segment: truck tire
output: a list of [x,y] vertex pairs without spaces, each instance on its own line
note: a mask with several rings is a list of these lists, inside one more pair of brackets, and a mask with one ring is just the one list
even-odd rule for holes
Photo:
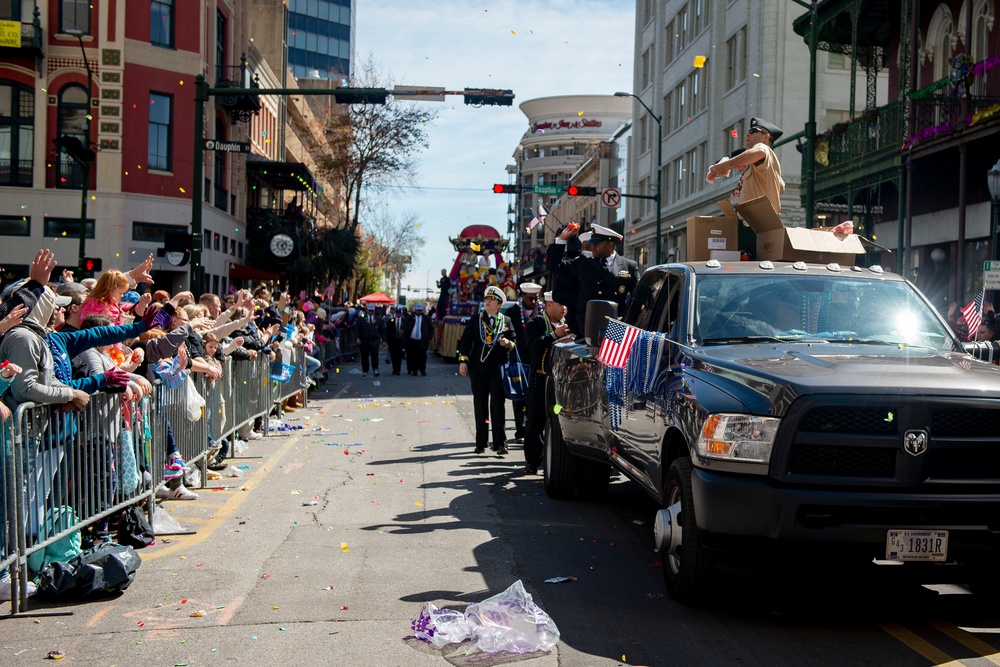
[[586,500],[600,500],[606,495],[610,481],[611,471],[611,465],[587,459],[578,459],[577,464],[577,488],[579,496]]
[[694,513],[694,504],[691,483],[691,462],[683,457],[675,460],[669,467],[665,481],[662,506],[666,508],[679,501],[681,505],[680,521],[683,531],[681,544],[676,555],[672,555],[664,549],[661,553],[666,587],[673,598],[685,604],[697,604],[704,593],[708,591],[711,572],[711,565],[702,545]]
[[580,460],[569,452],[563,439],[557,417],[553,414],[549,414],[545,430],[544,447],[544,487],[548,496],[555,499],[563,499],[572,497],[577,483]]

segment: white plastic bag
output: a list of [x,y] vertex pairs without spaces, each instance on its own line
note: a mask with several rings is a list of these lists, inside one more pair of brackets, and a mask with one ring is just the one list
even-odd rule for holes
[[504,591],[480,603],[471,605],[466,610],[465,619],[474,626],[474,646],[486,653],[508,652],[515,653],[528,653],[538,651],[550,651],[558,642],[560,633],[552,618],[534,603],[531,595],[525,591],[522,582],[518,580]]
[[185,380],[186,404],[186,414],[189,421],[195,422],[201,419],[206,402],[196,388],[189,374]]
[[522,582],[518,580],[504,591],[477,604],[470,605],[464,614],[448,609],[439,609],[431,603],[425,603],[420,615],[411,625],[416,637],[440,648],[448,644],[463,641],[471,636],[473,640],[473,647],[487,653],[509,652],[514,653],[530,653],[538,651],[550,651],[559,641],[560,633],[552,618],[534,603],[531,595],[525,591]]
[[154,508],[152,526],[154,534],[158,536],[179,533],[184,531],[183,526],[179,523],[166,511],[158,505]]

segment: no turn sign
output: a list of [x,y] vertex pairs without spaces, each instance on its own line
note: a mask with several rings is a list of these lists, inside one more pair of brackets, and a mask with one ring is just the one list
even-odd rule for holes
[[616,188],[606,188],[602,190],[601,197],[602,206],[608,208],[617,209],[621,202],[621,191]]

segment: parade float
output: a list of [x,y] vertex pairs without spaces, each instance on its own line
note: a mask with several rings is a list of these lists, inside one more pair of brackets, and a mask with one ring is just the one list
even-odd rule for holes
[[501,236],[497,230],[487,225],[469,225],[456,237],[449,239],[458,255],[448,275],[452,286],[449,295],[442,294],[436,322],[435,334],[431,347],[441,358],[456,359],[458,343],[468,318],[480,310],[485,289],[491,285],[499,286],[511,300],[517,297],[516,285],[503,259],[502,253],[506,250],[509,241]]

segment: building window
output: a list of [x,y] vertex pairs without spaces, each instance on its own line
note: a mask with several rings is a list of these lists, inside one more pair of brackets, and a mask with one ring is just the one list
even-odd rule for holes
[[69,30],[77,30],[86,35],[91,34],[91,5],[90,0],[60,0],[59,11],[60,32],[65,33]]
[[151,5],[150,40],[153,45],[171,48],[174,46],[174,28],[174,0],[152,0]]
[[227,20],[225,16],[221,11],[217,11],[216,40],[216,70],[220,73],[225,70],[221,69],[227,64],[226,57],[227,27]]
[[675,19],[675,27],[677,31],[677,41],[678,53],[688,46],[692,37],[690,26],[690,15],[689,8],[686,4],[678,13]]
[[142,222],[133,222],[132,233],[132,241],[146,242],[163,243],[166,235],[167,231],[179,232],[188,235],[188,228],[185,226]]
[[742,120],[738,120],[724,130],[725,136],[723,144],[727,155],[738,149],[743,148],[745,144],[745,138],[743,132],[744,125]]
[[221,252],[228,254],[229,248],[229,240],[228,236],[223,235],[221,241]]
[[[43,231],[44,237],[78,239],[80,232],[80,218],[61,218],[48,217],[44,219]],[[95,224],[93,219],[87,219],[85,229],[87,239],[95,239]]]
[[213,235],[210,229],[203,229],[203,250],[211,250],[211,243]]
[[[58,127],[57,134],[61,137],[71,137],[80,141],[85,147],[89,147],[88,126],[88,91],[81,86],[75,84],[66,86],[60,91],[58,105]],[[77,161],[63,150],[59,154],[57,188],[78,189],[83,188],[84,178],[83,169]]]
[[654,15],[653,10],[653,0],[644,0],[643,11],[643,24],[647,23],[652,19]]
[[26,216],[0,216],[0,236],[15,236],[26,237],[30,236],[30,217]]
[[0,185],[32,186],[34,119],[34,94],[31,89],[11,81],[0,81]]
[[645,152],[649,147],[648,116],[644,114],[639,121],[639,130],[640,152]]
[[[223,211],[227,210],[228,203],[228,192],[225,186],[226,153],[216,152],[214,156],[214,203],[215,207]],[[216,119],[215,138],[220,141],[225,141],[226,137],[225,130],[225,125],[221,119]]]
[[745,80],[746,76],[746,29],[744,26],[726,42],[727,71],[726,90],[730,90]]
[[172,100],[171,96],[151,92],[149,98],[148,153],[148,168],[164,171],[171,171],[171,158]]
[[828,55],[828,59],[827,68],[833,70],[849,70],[851,66],[851,60],[847,55],[842,53],[830,52]]
[[672,20],[667,23],[665,30],[665,38],[664,53],[665,65],[669,65],[673,62],[675,54],[675,20]]
[[237,247],[237,258],[242,260],[243,258],[244,250],[244,246],[243,242],[238,242]]
[[650,82],[651,59],[652,46],[644,51],[641,57],[641,85],[643,89],[648,86]]
[[229,254],[232,256],[236,256],[237,247],[237,243],[235,239],[230,239],[230,245]]
[[220,235],[215,233],[214,238],[213,250],[218,251],[220,250]]
[[692,6],[694,30],[694,35],[698,35],[708,27],[708,4],[709,0],[692,0]]

